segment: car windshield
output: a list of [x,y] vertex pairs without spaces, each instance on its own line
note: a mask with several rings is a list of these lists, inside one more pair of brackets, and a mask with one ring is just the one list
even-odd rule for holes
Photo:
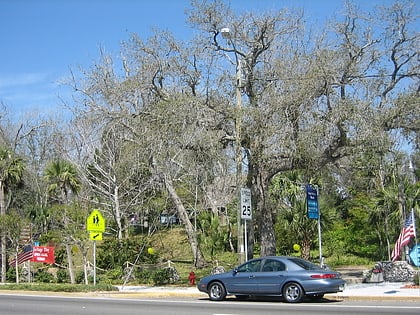
[[289,258],[289,260],[293,262],[295,264],[306,270],[316,270],[321,268],[317,265],[305,260],[298,258]]

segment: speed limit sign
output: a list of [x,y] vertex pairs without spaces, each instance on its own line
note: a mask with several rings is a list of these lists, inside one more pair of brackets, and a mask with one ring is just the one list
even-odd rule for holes
[[246,220],[251,220],[252,218],[251,196],[251,190],[247,188],[241,188],[241,210],[240,208],[241,215],[241,219]]

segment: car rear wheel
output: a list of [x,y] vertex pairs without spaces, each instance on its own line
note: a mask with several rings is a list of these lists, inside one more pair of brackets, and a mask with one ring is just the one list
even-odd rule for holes
[[292,303],[296,303],[300,302],[303,298],[304,297],[304,293],[302,288],[298,283],[292,282],[291,283],[287,283],[283,288],[283,290],[282,294],[286,302]]
[[210,300],[215,301],[221,301],[225,299],[226,295],[226,291],[222,283],[218,282],[214,282],[210,284],[209,288],[208,293]]

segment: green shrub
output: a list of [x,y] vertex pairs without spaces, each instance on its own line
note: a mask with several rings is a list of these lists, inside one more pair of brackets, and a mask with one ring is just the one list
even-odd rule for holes
[[136,271],[134,272],[135,276],[136,282],[140,284],[149,284],[151,281],[152,276],[152,272],[151,272],[147,270],[139,270],[141,271]]
[[61,284],[54,284],[32,283],[27,283],[25,284],[7,284],[2,286],[2,289],[7,290],[17,290],[38,291],[61,292],[83,292],[106,291],[118,291],[118,288],[114,286],[106,284],[99,284],[95,286],[91,285],[83,285]]
[[6,278],[8,282],[16,282],[16,272],[15,268],[9,268],[6,273]]
[[354,265],[361,266],[368,266],[374,264],[374,262],[370,260],[370,259],[352,255],[343,255],[339,256],[333,256],[325,258],[325,262],[329,267],[346,266]]
[[61,268],[57,270],[57,283],[66,283],[70,282],[69,279],[70,281],[69,275],[67,269]]
[[[85,284],[85,279],[84,272],[83,270],[79,272],[78,272],[76,276],[76,280],[75,278],[76,283],[81,284]],[[93,283],[93,276],[90,276],[88,273],[88,283]]]
[[171,267],[167,267],[169,268],[165,268],[157,270],[152,274],[152,279],[154,283],[154,284],[159,285],[172,283],[176,282],[180,280],[180,278],[175,268]]
[[55,277],[51,274],[46,271],[47,270],[42,270],[39,270],[34,274],[35,282],[48,283],[56,283],[57,281]]

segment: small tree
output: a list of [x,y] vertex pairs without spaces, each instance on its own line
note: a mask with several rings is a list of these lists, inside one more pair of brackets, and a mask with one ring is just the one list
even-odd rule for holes
[[[0,216],[4,216],[10,203],[12,187],[17,184],[21,181],[24,169],[24,163],[22,159],[15,156],[9,149],[2,147],[4,148],[0,148]],[[0,236],[1,242],[1,280],[3,284],[6,280],[7,247],[6,235],[4,230],[2,230]]]
[[[62,214],[63,226],[68,227],[70,223],[66,208],[69,202],[69,193],[77,194],[81,187],[81,183],[74,165],[64,160],[56,160],[47,165],[44,177],[49,186],[48,187],[49,196],[53,199],[53,202],[64,205]],[[71,246],[73,242],[70,235],[66,235],[64,239],[67,254],[69,275],[71,283],[75,284],[75,279]]]

